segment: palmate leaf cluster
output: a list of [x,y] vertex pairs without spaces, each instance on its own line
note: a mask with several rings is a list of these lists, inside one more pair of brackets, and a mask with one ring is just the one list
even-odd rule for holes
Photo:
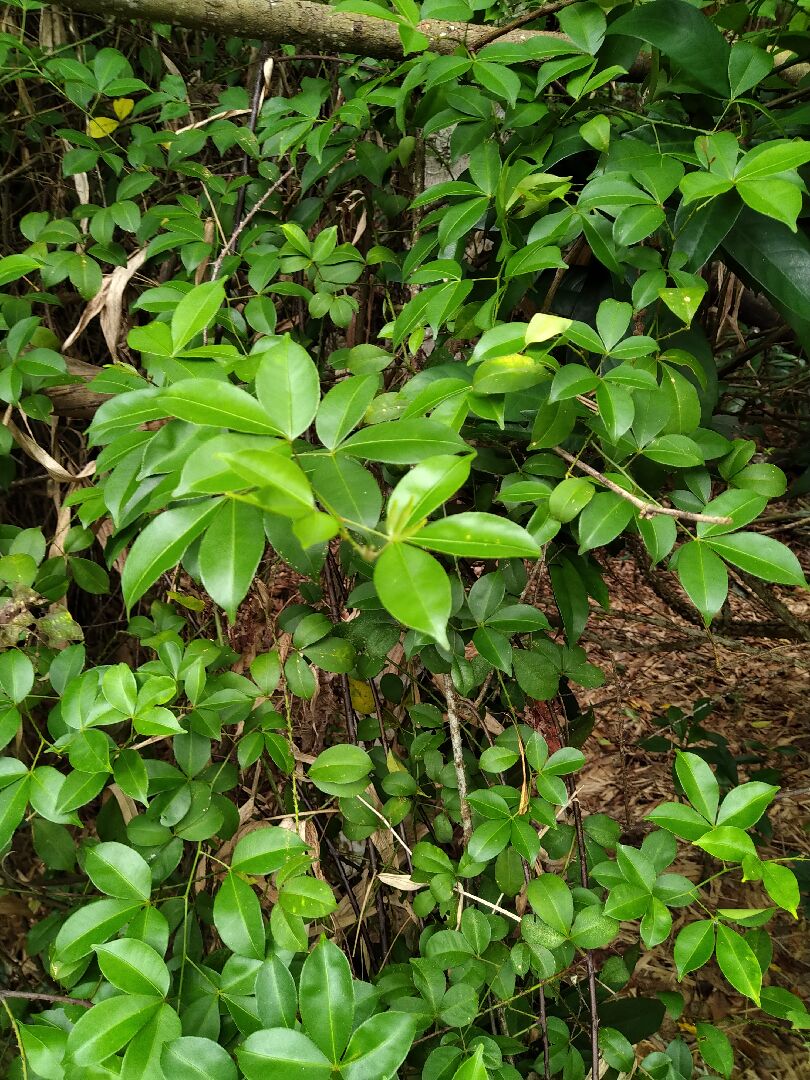
[[[752,778],[725,793],[699,751],[674,755],[677,800],[652,808],[638,846],[606,814],[581,812],[575,794],[589,733],[558,706],[604,679],[581,643],[592,604],[610,606],[599,552],[632,542],[661,576],[674,576],[708,628],[727,602],[730,574],[803,589],[798,557],[756,524],[787,478],[724,405],[709,309],[718,266],[763,295],[793,336],[797,365],[809,338],[810,248],[804,217],[807,117],[791,71],[810,49],[807,15],[765,4],[571,3],[546,24],[554,33],[433,55],[418,24],[424,18],[508,22],[504,5],[347,0],[336,7],[397,22],[405,59],[301,58],[281,48],[252,126],[244,73],[252,41],[193,38],[159,25],[154,40],[192,51],[179,66],[136,31],[87,22],[87,37],[50,45],[41,4],[10,4],[18,32],[0,35],[3,69],[48,105],[0,131],[8,155],[30,145],[58,158],[66,193],[59,211],[24,208],[12,223],[16,247],[0,257],[0,479],[10,493],[23,455],[55,445],[46,426],[72,378],[54,312],[101,297],[136,254],[126,334],[86,388],[99,402],[91,421],[71,425],[94,468],[75,478],[49,455],[36,457],[64,489],[65,528],[0,526],[0,845],[12,861],[33,850],[59,900],[34,922],[25,945],[54,1001],[5,998],[11,1077],[52,1080],[303,1077],[307,1080],[518,1080],[532,1073],[578,1080],[601,1059],[609,1071],[668,1080],[734,1074],[732,1042],[677,991],[638,995],[630,982],[641,950],[660,950],[680,981],[712,962],[757,1018],[797,1033],[810,1027],[806,1006],[772,974],[768,921],[800,914],[793,858],[763,859],[757,845],[777,787]],[[76,611],[109,592],[127,612],[132,664],[84,644]],[[228,643],[246,603],[270,595],[283,567],[299,588],[263,640],[241,657]],[[341,701],[314,756],[302,752],[296,724],[330,683]],[[750,889],[759,906],[716,907],[717,875]],[[703,883],[677,872],[678,844],[695,847],[710,868]],[[636,1046],[676,1019],[681,1033],[652,1052]],[[533,602],[538,574],[548,574],[555,605],[545,612]],[[424,183],[425,160],[441,160],[447,175]]]

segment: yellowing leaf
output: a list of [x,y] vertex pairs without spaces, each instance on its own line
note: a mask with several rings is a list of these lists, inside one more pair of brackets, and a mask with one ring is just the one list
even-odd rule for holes
[[370,714],[374,711],[375,705],[373,694],[368,684],[362,681],[353,679],[349,679],[350,692],[352,705],[355,710],[361,714]]
[[119,120],[122,120],[129,116],[134,107],[134,100],[129,98],[121,98],[113,100],[113,109]]
[[96,139],[100,139],[108,136],[114,132],[119,125],[119,121],[109,117],[99,116],[89,119],[87,126],[87,132],[89,136]]

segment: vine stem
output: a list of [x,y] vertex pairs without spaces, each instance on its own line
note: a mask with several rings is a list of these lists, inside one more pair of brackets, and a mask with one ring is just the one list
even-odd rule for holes
[[457,698],[450,674],[443,677],[447,708],[448,724],[450,734],[454,767],[457,780],[459,794],[464,846],[468,844],[472,831],[472,819],[467,794],[467,785],[463,757],[460,722],[457,707]]
[[0,989],[0,1001],[4,1001],[7,999],[18,999],[32,1001],[39,1001],[54,1004],[60,1004],[79,1005],[89,1008],[93,1005],[89,1000],[60,995],[56,995],[45,993],[17,991]]
[[552,451],[571,465],[595,479],[609,490],[629,502],[638,509],[643,517],[652,517],[661,515],[689,521],[725,525],[733,523],[729,516],[711,515],[665,507],[643,500],[622,488],[597,470],[583,462],[578,458],[559,447],[554,447]]

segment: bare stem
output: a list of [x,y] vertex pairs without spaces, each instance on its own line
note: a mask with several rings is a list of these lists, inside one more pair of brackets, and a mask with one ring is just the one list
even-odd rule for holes
[[450,732],[454,766],[457,780],[460,803],[464,846],[468,844],[472,831],[472,822],[471,813],[467,797],[467,787],[463,756],[460,723],[457,707],[457,698],[451,675],[444,675],[444,684],[447,707],[448,725]]
[[595,479],[609,490],[629,502],[638,509],[643,517],[650,517],[662,515],[689,521],[724,525],[732,523],[732,519],[726,516],[710,515],[661,506],[644,500],[620,487],[597,470],[583,462],[578,458],[559,447],[554,447],[553,451],[571,465]]

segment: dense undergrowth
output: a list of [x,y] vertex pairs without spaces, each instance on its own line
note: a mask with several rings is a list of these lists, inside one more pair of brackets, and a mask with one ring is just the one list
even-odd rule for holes
[[[713,963],[740,998],[741,1018],[799,1034],[810,1026],[806,1005],[772,973],[768,922],[802,910],[792,859],[759,858],[776,786],[749,770],[716,778],[711,743],[671,751],[677,798],[654,809],[638,834],[576,797],[595,717],[576,698],[604,678],[580,643],[592,605],[610,605],[599,553],[624,547],[707,633],[728,622],[728,587],[755,589],[785,635],[808,639],[777,587],[806,588],[797,554],[757,526],[771,500],[806,490],[810,249],[804,213],[810,36],[806,4],[558,3],[527,25],[563,33],[504,38],[450,55],[427,53],[420,17],[505,25],[522,12],[497,3],[346,0],[338,8],[398,23],[403,59],[311,53],[161,25],[115,24],[18,0],[4,7],[1,74],[0,443],[0,840],[4,894],[28,905],[27,937],[0,979],[7,1076],[35,1080],[236,1078],[498,1080],[623,1074],[666,1080],[734,1075],[733,1048],[722,1026],[685,1012],[681,994],[641,995],[632,980],[642,950],[659,950],[684,980]],[[739,905],[718,909],[712,886],[720,875],[739,883]],[[703,852],[703,881],[677,872],[685,847]],[[666,1015],[682,1022],[672,1042],[654,1041]],[[553,610],[534,603],[540,578],[551,581]]]

